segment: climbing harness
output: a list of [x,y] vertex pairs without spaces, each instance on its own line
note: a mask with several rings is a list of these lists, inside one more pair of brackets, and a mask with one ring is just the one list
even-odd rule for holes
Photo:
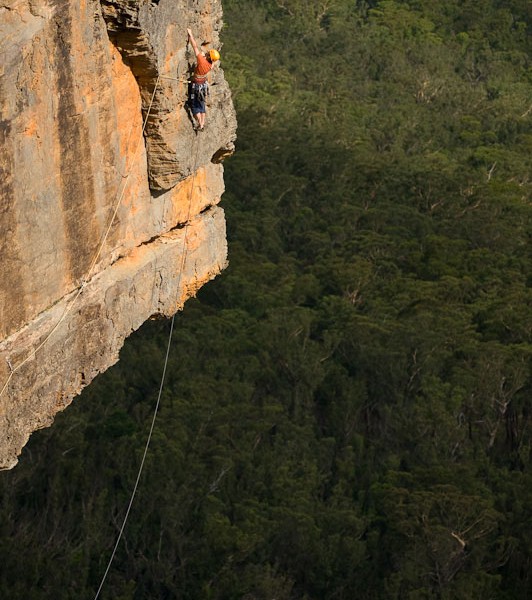
[[189,96],[192,102],[196,99],[201,102],[205,102],[209,94],[209,86],[207,82],[201,83],[191,82],[191,88]]

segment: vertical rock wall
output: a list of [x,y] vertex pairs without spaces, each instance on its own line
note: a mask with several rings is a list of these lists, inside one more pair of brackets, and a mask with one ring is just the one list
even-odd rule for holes
[[223,191],[223,169],[218,157],[232,152],[237,122],[221,67],[212,73],[206,132],[194,134],[186,105],[188,71],[195,58],[186,43],[186,28],[191,26],[198,40],[208,40],[210,47],[220,48],[221,6],[217,0],[0,0],[0,390],[0,467],[11,467],[32,430],[47,425],[95,375],[115,362],[124,339],[153,314],[173,315],[189,296],[224,267],[226,260],[225,221],[218,203]]

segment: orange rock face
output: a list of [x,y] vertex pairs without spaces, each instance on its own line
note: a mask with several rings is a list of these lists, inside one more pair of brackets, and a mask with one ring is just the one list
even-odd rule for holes
[[198,38],[207,34],[216,48],[221,21],[220,2],[196,2],[192,10],[180,2],[131,3],[124,0],[13,0],[0,2],[0,467],[11,467],[32,430],[50,424],[56,411],[63,409],[90,379],[116,361],[123,340],[153,314],[172,315],[203,284],[222,270],[226,262],[225,221],[218,205],[223,191],[223,169],[219,158],[232,151],[237,122],[221,68],[213,74],[207,131],[195,135],[186,107],[187,85],[175,78],[185,78],[193,61],[186,46],[186,27],[196,29]]

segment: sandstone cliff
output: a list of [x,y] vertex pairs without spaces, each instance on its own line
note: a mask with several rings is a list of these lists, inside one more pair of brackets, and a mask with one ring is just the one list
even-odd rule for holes
[[229,90],[220,67],[212,75],[206,132],[194,134],[186,105],[188,69],[195,59],[186,42],[186,27],[192,27],[198,39],[220,48],[221,2],[209,0],[0,0],[0,390],[0,467],[12,467],[32,431],[50,424],[56,412],[66,407],[85,385],[116,361],[123,340],[153,314],[172,315],[204,283],[219,273],[226,263],[225,223],[222,209],[217,206],[223,191],[222,158],[232,152],[236,123]]

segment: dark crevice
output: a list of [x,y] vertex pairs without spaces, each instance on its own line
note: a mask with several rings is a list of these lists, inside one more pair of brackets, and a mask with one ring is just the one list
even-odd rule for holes
[[143,31],[139,19],[139,2],[130,0],[100,0],[103,18],[105,22],[109,38],[121,55],[125,65],[129,67],[138,85],[142,103],[142,118],[145,119],[152,97],[153,101],[144,133],[148,163],[148,178],[150,182],[150,188],[153,188],[150,165],[150,158],[149,144],[146,143],[157,119],[158,108],[157,99],[153,94],[158,75],[157,60],[156,53],[147,34]]
[[110,39],[121,54],[125,63],[131,70],[135,77],[143,87],[152,80],[155,84],[157,73],[156,54],[147,36],[142,30],[139,20],[139,3],[126,0],[100,0],[102,12]]
[[213,208],[214,204],[209,204],[203,208],[200,212],[199,214],[203,214],[209,211]]

